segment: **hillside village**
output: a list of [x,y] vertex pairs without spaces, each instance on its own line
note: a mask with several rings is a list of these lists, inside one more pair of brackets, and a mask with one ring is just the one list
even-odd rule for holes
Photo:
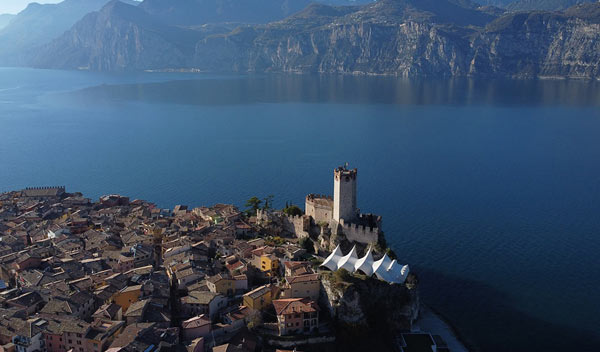
[[[277,223],[265,220],[265,216],[282,219],[282,213],[266,207],[241,211],[233,205],[219,204],[209,207],[190,208],[182,204],[166,210],[144,200],[132,200],[122,195],[107,195],[94,202],[79,193],[68,193],[64,187],[42,187],[0,194],[0,351],[49,351],[54,352],[115,351],[291,351],[336,350],[336,328],[340,323],[353,318],[340,288],[355,280],[365,289],[397,290],[406,302],[391,302],[403,312],[390,318],[391,324],[404,330],[397,349],[410,351],[412,321],[418,316],[417,277],[404,271],[402,284],[375,274],[372,278],[349,267],[357,258],[340,259],[343,223],[333,217],[330,224],[340,224],[339,240],[334,244],[328,224],[321,223],[319,233],[302,236]],[[425,345],[444,351],[443,341],[427,334]],[[345,212],[358,215],[354,199]],[[308,214],[290,218],[314,222]],[[384,253],[381,261],[391,268],[390,259]],[[371,266],[374,244],[370,244],[368,253]],[[318,236],[328,246],[320,248]],[[337,249],[330,254],[329,246],[336,244]],[[380,283],[366,285],[371,279]],[[328,255],[328,265],[321,265]],[[339,169],[342,174],[349,170]]]

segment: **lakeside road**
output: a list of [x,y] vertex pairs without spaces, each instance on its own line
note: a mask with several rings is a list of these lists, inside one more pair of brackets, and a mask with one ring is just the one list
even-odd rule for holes
[[421,304],[420,315],[413,327],[413,332],[423,332],[441,336],[446,343],[450,351],[455,352],[469,352],[466,346],[459,339],[451,326],[441,317],[425,305]]

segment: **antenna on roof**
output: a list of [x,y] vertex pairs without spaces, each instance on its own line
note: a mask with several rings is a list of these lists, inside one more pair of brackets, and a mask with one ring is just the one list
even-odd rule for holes
[[348,168],[349,164],[348,162],[345,162],[344,167],[346,170]]

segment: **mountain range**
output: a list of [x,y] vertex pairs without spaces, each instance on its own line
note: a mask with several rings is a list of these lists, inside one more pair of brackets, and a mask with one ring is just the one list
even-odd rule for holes
[[57,4],[46,4],[32,3],[24,10],[12,18],[9,24],[0,31],[0,64],[7,65],[21,64],[29,58],[40,45],[48,42],[61,35],[86,14],[100,9],[106,4],[108,0],[66,0]]
[[[146,0],[138,5],[113,0],[97,11],[89,12],[69,27],[62,25],[63,32],[50,41],[36,41],[35,49],[20,55],[18,64],[45,68],[84,69],[103,71],[149,70],[184,70],[254,72],[319,72],[397,75],[404,76],[444,76],[559,77],[598,78],[600,63],[600,3],[581,4],[559,11],[506,11],[494,6],[483,6],[468,0],[386,0],[353,2],[349,0],[328,0],[344,7],[313,3],[308,4],[307,0],[258,0],[249,8],[249,2],[240,0]],[[0,34],[0,43],[14,30],[19,14]],[[66,0],[85,2],[97,6],[103,0]],[[7,49],[0,50],[0,64]]]
[[563,10],[576,5],[585,3],[594,2],[590,0],[518,0],[505,5],[505,8],[510,11],[528,11],[539,10],[552,11]]
[[7,14],[4,14],[0,15],[0,30],[7,26],[10,22],[15,16],[16,15]]

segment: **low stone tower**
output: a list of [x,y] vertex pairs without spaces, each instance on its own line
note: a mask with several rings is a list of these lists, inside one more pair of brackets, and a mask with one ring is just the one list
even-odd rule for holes
[[356,193],[357,187],[356,183],[357,173],[357,169],[348,170],[347,165],[338,167],[334,171],[333,219],[339,223],[341,218],[347,222],[353,221],[357,216],[358,211],[357,208]]

